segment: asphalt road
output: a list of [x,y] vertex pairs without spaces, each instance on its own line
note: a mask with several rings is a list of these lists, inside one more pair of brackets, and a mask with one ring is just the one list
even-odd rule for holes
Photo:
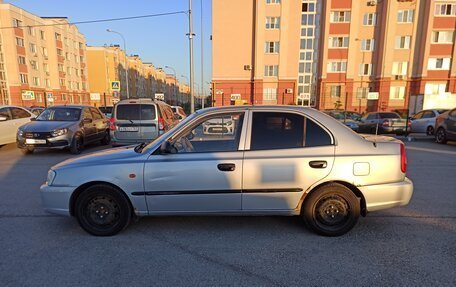
[[[415,182],[415,193],[409,206],[371,214],[361,220],[350,233],[338,238],[327,238],[315,235],[303,227],[298,218],[280,217],[159,217],[142,219],[117,236],[106,238],[93,237],[81,230],[75,219],[51,215],[44,212],[40,207],[39,187],[46,177],[47,169],[52,165],[72,156],[65,151],[43,151],[25,157],[12,145],[0,148],[0,285],[5,286],[335,286],[456,286],[456,145],[438,145],[425,138],[406,143],[409,162],[408,176]],[[102,148],[95,146],[88,149],[85,154]]]

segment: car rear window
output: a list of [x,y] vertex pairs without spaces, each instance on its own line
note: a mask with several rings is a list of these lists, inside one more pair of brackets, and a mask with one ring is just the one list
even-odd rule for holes
[[380,118],[385,119],[398,119],[401,117],[398,114],[394,113],[379,113]]
[[155,105],[147,104],[128,104],[126,105],[118,105],[116,109],[116,119],[121,120],[155,120],[156,118]]

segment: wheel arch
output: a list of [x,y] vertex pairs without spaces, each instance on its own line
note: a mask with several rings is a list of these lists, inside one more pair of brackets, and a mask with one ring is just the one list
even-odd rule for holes
[[111,187],[121,192],[127,201],[130,206],[132,212],[132,216],[136,215],[134,214],[134,208],[130,199],[125,192],[121,188],[116,185],[109,182],[101,181],[91,181],[93,182],[88,182],[81,185],[77,188],[75,190],[72,194],[70,198],[69,207],[69,211],[71,216],[75,216],[74,212],[77,199],[82,193],[83,191],[92,186],[97,185],[106,185]]
[[305,192],[300,201],[300,203],[298,207],[299,209],[297,210],[301,211],[303,203],[308,195],[322,187],[332,184],[339,184],[346,187],[353,192],[354,195],[360,199],[360,208],[361,214],[364,218],[367,214],[366,201],[364,196],[362,192],[354,185],[348,182],[340,180],[334,180],[332,181],[327,181],[319,184],[310,189],[308,192]]

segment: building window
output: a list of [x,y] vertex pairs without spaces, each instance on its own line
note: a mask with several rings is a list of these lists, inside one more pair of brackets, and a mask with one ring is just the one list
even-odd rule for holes
[[333,97],[341,97],[341,86],[339,85],[337,86],[330,86],[330,96]]
[[57,49],[57,55],[62,56],[63,54],[63,50],[58,48]]
[[80,76],[80,74],[79,69],[76,69],[75,67],[75,72],[76,76]]
[[301,25],[303,26],[307,26],[314,25],[314,20],[315,15],[311,14],[303,14],[301,17]]
[[264,76],[269,77],[277,77],[278,75],[278,65],[266,65],[265,68]]
[[32,36],[35,36],[35,31],[33,27],[29,26],[26,28],[28,28],[27,31],[28,29],[28,34]]
[[395,45],[395,49],[410,49],[410,46],[411,36],[397,36],[396,38]]
[[65,59],[68,60],[69,60],[69,56],[70,57],[68,52],[66,52],[65,55]]
[[445,93],[446,89],[446,84],[440,83],[426,83],[425,88],[425,94],[428,95],[428,94],[435,95],[441,94]]
[[62,101],[67,101],[67,95],[62,93],[61,95],[62,99]]
[[72,68],[71,67],[67,67],[67,73],[68,75],[72,75]]
[[33,85],[35,86],[39,86],[40,84],[40,79],[37,77],[33,77]]
[[277,89],[275,88],[264,88],[263,93],[263,100],[276,100],[277,98]]
[[433,31],[432,34],[432,41],[433,43],[437,43],[452,44],[454,40],[454,31]]
[[407,74],[408,62],[393,62],[392,73],[392,75],[405,75]]
[[16,42],[17,46],[25,47],[24,46],[24,39],[22,38],[16,37]]
[[82,56],[78,57],[80,58],[80,62],[83,63],[84,61],[84,57]]
[[299,73],[311,73],[312,71],[312,63],[308,62],[310,63],[300,63],[299,66]]
[[312,50],[313,44],[313,39],[301,39],[300,42],[300,49],[303,49]]
[[[60,78],[62,79],[59,79],[59,83],[61,87],[65,86],[65,84],[64,79]],[[63,93],[62,95],[62,101],[63,99]]]
[[428,63],[428,70],[449,70],[450,68],[450,66],[451,58],[429,58]]
[[21,64],[25,65],[26,63],[26,58],[22,56],[18,56],[18,60],[19,64]]
[[327,67],[327,72],[333,73],[346,72],[347,64],[347,62],[343,61],[345,62],[328,62]]
[[45,35],[45,31],[41,30],[40,31],[40,38],[41,40],[45,40],[46,39]]
[[13,18],[13,27],[18,28],[22,28],[22,23],[23,25],[22,21],[21,21],[17,19]]
[[37,52],[36,47],[37,46],[33,43],[30,43],[29,46],[31,54],[32,53],[36,53]]
[[85,92],[86,88],[86,83],[84,82],[82,82],[82,90],[84,90]]
[[332,11],[330,14],[330,22],[335,23],[346,23],[350,22],[351,18],[351,12],[349,11]]
[[55,39],[59,41],[61,41],[61,34],[57,33],[55,33]]
[[362,39],[361,44],[361,51],[374,51],[374,46],[375,40],[373,39]]
[[456,15],[456,4],[436,4],[435,15],[436,16],[452,16]]
[[363,25],[366,26],[375,26],[376,24],[376,13],[365,13],[363,19]]
[[358,87],[357,90],[357,98],[359,99],[363,98],[367,98],[368,93],[370,92],[370,88],[368,87]]
[[43,56],[47,57],[48,56],[48,52],[46,47],[42,47],[42,52]]
[[47,86],[48,88],[52,86],[51,85],[50,79],[45,79],[46,84],[46,88]]
[[41,102],[39,103],[43,102],[43,95],[41,93],[37,93],[36,96],[37,102]]
[[43,64],[43,69],[45,72],[49,72],[49,65],[46,63]]
[[349,44],[349,37],[347,36],[345,37],[329,37],[329,47],[332,48],[347,48]]
[[280,27],[280,17],[266,17],[266,29],[279,29]]
[[315,3],[302,3],[302,12],[314,12],[315,10]]
[[390,99],[393,100],[403,100],[405,96],[405,87],[401,86],[394,86],[390,87]]
[[60,72],[64,72],[64,69],[63,64],[58,64],[58,71]]
[[20,80],[22,84],[27,84],[28,82],[28,76],[25,74],[20,74]]
[[78,43],[79,49],[81,49],[82,51],[83,47],[83,43],[81,42]]
[[363,63],[361,64],[360,65],[360,71],[359,75],[366,76],[370,76],[372,72],[372,64],[369,64]]
[[265,53],[279,53],[279,43],[278,41],[276,42],[266,42],[265,45]]
[[266,4],[280,4],[281,2],[281,0],[266,0]]
[[32,69],[34,70],[38,70],[38,65],[36,61],[32,60],[33,61],[30,61]]
[[399,10],[398,13],[397,18],[397,22],[400,23],[411,23],[413,22],[414,14],[414,10]]

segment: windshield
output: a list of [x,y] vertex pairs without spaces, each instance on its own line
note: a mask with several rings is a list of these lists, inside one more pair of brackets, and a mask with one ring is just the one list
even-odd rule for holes
[[37,117],[36,121],[77,121],[80,119],[81,109],[77,108],[49,108],[45,110]]
[[186,125],[189,121],[193,120],[198,113],[196,112],[187,117],[174,127],[170,130],[161,136],[157,138],[142,149],[142,152],[147,152],[151,151],[151,147],[155,146],[156,143],[163,140],[164,139],[168,139],[175,131],[179,130],[182,126]]
[[118,105],[116,111],[116,119],[119,120],[155,120],[156,116],[155,109],[155,105],[149,104],[125,104],[121,105]]
[[394,113],[379,113],[379,117],[382,119],[400,119],[400,116],[398,114]]

